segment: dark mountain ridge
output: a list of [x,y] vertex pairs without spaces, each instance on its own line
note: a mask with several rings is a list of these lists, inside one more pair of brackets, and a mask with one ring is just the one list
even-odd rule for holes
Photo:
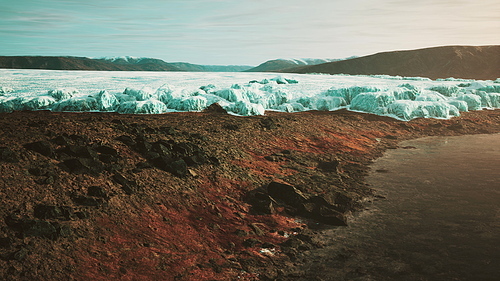
[[492,46],[448,46],[427,48],[414,50],[402,51],[384,52],[362,57],[310,66],[304,66],[291,69],[282,70],[279,72],[300,73],[350,74],[353,75],[385,75],[415,77],[427,77],[433,79],[455,77],[453,78],[475,79],[486,80],[495,79],[500,77],[500,45],[494,45]]

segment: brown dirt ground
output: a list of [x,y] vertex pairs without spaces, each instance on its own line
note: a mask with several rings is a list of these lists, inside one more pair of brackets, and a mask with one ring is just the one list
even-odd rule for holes
[[[363,181],[371,161],[388,149],[395,148],[399,141],[425,136],[500,133],[500,110],[487,110],[464,113],[461,117],[448,120],[422,119],[404,122],[385,117],[339,110],[334,112],[317,112],[287,113],[267,112],[267,116],[241,117],[211,113],[181,113],[157,115],[122,115],[111,113],[58,113],[43,111],[0,114],[0,147],[7,147],[18,161],[0,161],[0,279],[8,280],[290,280],[301,274],[297,257],[302,249],[321,246],[317,243],[302,243],[288,248],[280,244],[300,234],[301,239],[314,237],[314,230],[308,229],[308,220],[292,217],[280,208],[276,214],[262,215],[254,213],[246,200],[248,193],[273,181],[291,184],[307,195],[319,195],[334,191],[345,195],[354,202],[361,202],[373,193]],[[212,160],[202,165],[190,167],[187,176],[178,176],[154,167],[144,167],[145,157],[116,138],[123,135],[139,136],[151,142],[159,140],[195,144]],[[25,148],[25,144],[48,140],[55,151],[64,147],[51,141],[60,135],[71,136],[73,141],[89,146],[105,145],[117,151],[119,156],[115,166],[98,173],[73,173],[61,166],[62,158],[54,155],[46,156]],[[39,205],[70,209],[70,215],[34,216]],[[127,192],[112,176],[118,173],[134,184],[134,192]],[[89,195],[90,187],[97,187],[106,194],[98,198]],[[340,166],[334,170],[322,168],[321,164],[337,160]],[[43,227],[58,229],[50,235],[39,234]],[[88,199],[90,203],[78,201],[79,196]]]

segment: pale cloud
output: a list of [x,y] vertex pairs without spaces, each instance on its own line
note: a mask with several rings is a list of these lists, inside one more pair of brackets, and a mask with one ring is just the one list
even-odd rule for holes
[[364,55],[387,50],[420,48],[429,46],[465,44],[471,45],[500,44],[498,33],[500,29],[500,2],[493,0],[474,1],[470,0],[297,0],[280,1],[256,0],[96,0],[79,1],[75,0],[0,0],[0,35],[2,39],[0,55],[70,55],[93,56],[126,55],[156,57],[171,61],[185,61],[210,64],[257,64],[265,60],[282,57],[313,57],[336,58],[358,55]]

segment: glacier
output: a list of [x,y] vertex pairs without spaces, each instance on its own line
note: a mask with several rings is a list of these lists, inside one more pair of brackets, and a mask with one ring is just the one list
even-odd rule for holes
[[1,69],[0,74],[0,112],[10,112],[18,110],[48,110],[60,112],[116,112],[124,114],[159,114],[171,112],[201,111],[216,102],[231,114],[243,116],[264,115],[266,111],[298,112],[311,110],[330,111],[344,108],[349,110],[387,116],[407,121],[416,118],[450,118],[458,115],[462,112],[492,108],[500,108],[500,79],[484,81],[452,78],[433,80],[420,77],[406,77],[382,75],[350,75],[286,74],[279,75],[271,73],[177,72],[116,72],[30,70]]

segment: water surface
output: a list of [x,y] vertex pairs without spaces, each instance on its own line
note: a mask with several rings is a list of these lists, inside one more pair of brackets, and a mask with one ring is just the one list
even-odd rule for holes
[[384,195],[386,199],[376,201],[352,221],[349,227],[327,230],[327,247],[319,251],[318,256],[310,256],[310,260],[316,262],[310,273],[320,274],[323,280],[500,280],[500,134],[451,137],[433,137],[409,141],[402,143],[408,149],[391,150],[375,162],[367,181],[380,194]]

